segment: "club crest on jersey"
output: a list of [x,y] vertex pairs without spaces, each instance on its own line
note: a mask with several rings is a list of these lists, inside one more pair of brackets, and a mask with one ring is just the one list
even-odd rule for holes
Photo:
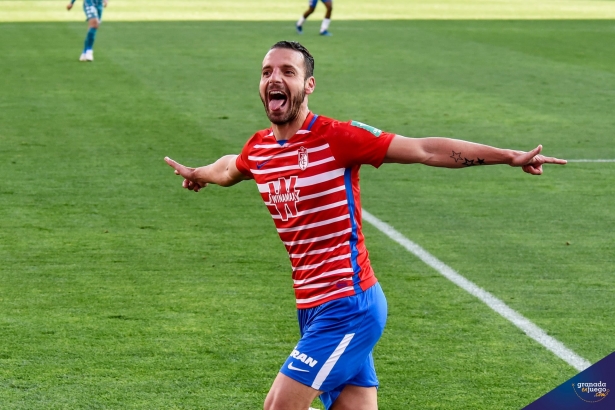
[[301,170],[303,171],[307,169],[309,161],[308,160],[308,153],[307,149],[302,146],[302,147],[299,148],[298,153],[298,163]]
[[298,217],[297,203],[299,200],[299,190],[295,189],[298,178],[297,176],[293,176],[288,179],[281,177],[276,181],[272,182],[268,182],[269,198],[267,205],[273,205],[276,209],[283,221],[286,221],[290,218]]

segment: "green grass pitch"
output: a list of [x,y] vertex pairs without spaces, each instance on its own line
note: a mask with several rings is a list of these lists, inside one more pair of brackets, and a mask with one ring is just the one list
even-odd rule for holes
[[[0,11],[12,10],[13,21],[0,12],[0,292],[0,409],[258,409],[282,362],[298,338],[289,262],[252,181],[227,189],[212,186],[199,194],[187,193],[162,159],[167,155],[189,165],[203,165],[224,154],[238,152],[252,132],[268,125],[257,92],[260,62],[268,46],[281,39],[299,39],[315,54],[317,87],[309,102],[312,111],[341,119],[353,119],[408,136],[448,136],[526,151],[541,142],[546,154],[571,159],[614,159],[615,101],[615,22],[608,18],[613,2],[571,2],[587,20],[573,20],[566,10],[547,14],[493,16],[498,19],[433,20],[425,13],[406,20],[390,20],[391,9],[370,11],[370,20],[353,20],[372,3],[360,1],[356,10],[339,1],[341,19],[333,19],[331,39],[316,35],[322,10],[318,9],[301,38],[294,33],[292,20],[306,4],[285,5],[272,21],[249,21],[250,9],[263,20],[263,2],[248,2],[237,21],[117,21],[131,6],[118,0],[116,17],[111,3],[97,39],[94,64],[77,63],[86,29],[78,7],[67,21],[33,14],[52,2],[0,2]],[[613,261],[615,253],[615,163],[572,162],[563,167],[549,166],[539,178],[506,166],[452,170],[390,165],[362,171],[362,197],[365,208],[522,314],[591,363],[615,351]],[[520,409],[577,373],[574,369],[366,223],[365,231],[373,265],[388,298],[391,318],[374,354],[381,383],[379,397],[381,409]],[[482,2],[466,2],[479,18],[491,12]],[[148,19],[165,20],[166,12],[153,9]],[[183,7],[206,7],[206,2],[183,2]]]

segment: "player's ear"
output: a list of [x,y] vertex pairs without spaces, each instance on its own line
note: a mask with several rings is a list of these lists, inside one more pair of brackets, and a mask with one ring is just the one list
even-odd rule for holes
[[305,81],[305,85],[304,87],[306,96],[314,92],[315,86],[315,78],[312,76]]

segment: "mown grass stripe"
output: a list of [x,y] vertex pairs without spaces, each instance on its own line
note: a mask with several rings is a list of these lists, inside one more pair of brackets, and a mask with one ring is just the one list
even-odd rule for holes
[[590,362],[581,357],[545,332],[524,316],[507,306],[504,302],[467,279],[432,255],[420,246],[407,238],[392,227],[363,209],[363,219],[416,256],[426,264],[469,293],[482,301],[499,314],[511,322],[531,338],[539,343],[580,372],[591,366]]

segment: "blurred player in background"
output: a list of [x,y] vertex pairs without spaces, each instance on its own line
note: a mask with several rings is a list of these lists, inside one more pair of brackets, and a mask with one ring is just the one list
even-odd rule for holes
[[[83,7],[88,25],[88,31],[86,37],[83,51],[78,61],[93,61],[93,47],[97,31],[99,27],[102,18],[103,8],[107,6],[109,0],[83,0]],[[71,2],[65,7],[70,11],[74,4],[75,0],[71,0]]]
[[[331,36],[332,34],[328,30],[330,23],[331,16],[332,12],[332,4],[333,0],[321,0],[327,9],[326,14],[322,22],[320,30],[320,35],[327,36]],[[296,25],[296,30],[300,35],[303,31],[303,25],[306,20],[314,11],[317,5],[318,0],[309,0],[309,8],[298,21]]]
[[314,60],[309,51],[297,42],[280,41],[272,47],[263,60],[259,90],[271,127],[256,133],[248,141],[239,155],[227,155],[204,167],[189,168],[167,157],[166,162],[184,179],[182,187],[197,192],[210,183],[228,187],[247,179],[254,179],[290,257],[301,337],[281,368],[265,400],[264,410],[306,410],[316,397],[320,397],[327,410],[376,410],[378,381],[371,352],[383,332],[387,317],[387,302],[370,263],[362,232],[362,213],[359,184],[359,168],[364,164],[380,167],[383,163],[422,164],[438,167],[455,168],[502,164],[518,167],[530,174],[541,175],[543,164],[565,164],[564,160],[540,155],[541,145],[528,152],[497,148],[449,138],[409,138],[386,132],[356,121],[342,122],[312,113],[308,107],[308,97],[315,89]]

